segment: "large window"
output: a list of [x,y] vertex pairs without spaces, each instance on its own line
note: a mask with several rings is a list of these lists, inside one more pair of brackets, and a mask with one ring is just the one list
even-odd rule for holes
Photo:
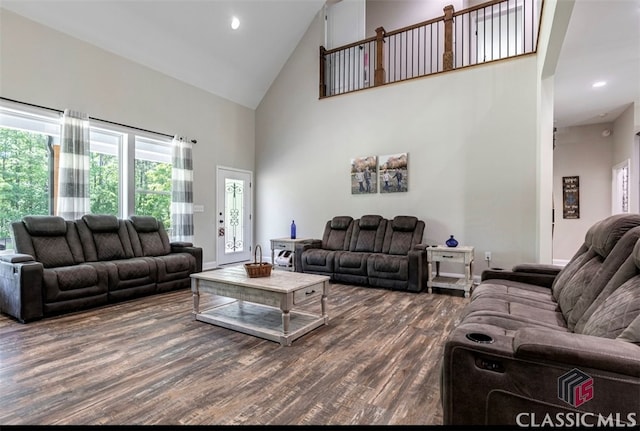
[[[91,214],[109,214],[124,218],[133,214],[154,216],[163,222],[166,229],[170,230],[171,184],[171,139],[162,135],[157,135],[103,122],[91,120],[89,186]],[[4,102],[0,105],[0,249],[11,249],[10,230],[11,223],[27,215],[46,215],[55,213],[56,168],[56,155],[59,149],[60,133],[60,113],[36,108],[21,109],[19,104]]]
[[45,215],[50,213],[51,180],[50,182],[51,137],[40,133],[29,132],[1,127],[0,132],[0,250],[12,248],[10,241],[10,223],[26,215]]
[[117,216],[121,215],[120,206],[120,168],[119,157],[125,136],[124,134],[96,128],[91,128],[90,135],[90,168],[89,172],[90,208],[92,214],[108,214]]
[[138,137],[135,140],[135,213],[141,215],[151,215],[162,221],[166,229],[170,231],[171,183],[172,178],[171,149],[170,143],[148,138]]

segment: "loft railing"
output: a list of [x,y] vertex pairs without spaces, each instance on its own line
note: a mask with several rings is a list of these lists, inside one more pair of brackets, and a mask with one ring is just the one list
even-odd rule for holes
[[450,70],[535,52],[536,48],[540,12],[537,7],[539,0],[494,0],[458,12],[450,5],[443,9],[444,15],[430,20],[389,32],[382,27],[376,28],[376,36],[347,45],[328,50],[320,46],[319,87],[320,98],[346,93]]

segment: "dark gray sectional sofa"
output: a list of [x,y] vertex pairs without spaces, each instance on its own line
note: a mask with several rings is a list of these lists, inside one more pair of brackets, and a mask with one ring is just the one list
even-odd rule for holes
[[448,335],[444,351],[441,392],[445,425],[506,425],[558,427],[573,423],[581,427],[640,425],[640,214],[609,216],[590,228],[581,247],[564,268],[532,264],[517,265],[512,271],[485,271],[461,317],[461,323]]
[[60,314],[181,288],[190,288],[190,274],[202,271],[202,249],[189,243],[170,243],[162,223],[153,217],[143,216],[133,216],[126,220],[109,215],[86,215],[75,221],[67,221],[57,216],[28,216],[12,224],[13,238],[16,254],[0,255],[0,311],[15,318],[22,323]]
[[426,269],[426,246],[422,244],[425,222],[413,216],[397,216],[390,220],[378,215],[365,215],[355,220],[350,216],[337,216],[326,222],[322,240],[318,239],[305,244],[298,244],[295,253],[296,271],[330,276],[333,281],[416,292],[421,292],[426,285],[427,278]]

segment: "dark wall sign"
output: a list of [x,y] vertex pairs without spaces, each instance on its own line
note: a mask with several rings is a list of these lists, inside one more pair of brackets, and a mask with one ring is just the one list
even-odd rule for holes
[[579,197],[579,176],[562,177],[563,191],[563,219],[576,219],[580,218]]

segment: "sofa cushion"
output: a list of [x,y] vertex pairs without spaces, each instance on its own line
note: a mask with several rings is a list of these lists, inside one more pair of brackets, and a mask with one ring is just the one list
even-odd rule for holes
[[155,232],[159,230],[159,224],[158,220],[154,217],[150,216],[131,216],[130,219],[134,226],[136,231],[142,233],[151,232]]
[[[608,235],[601,234],[595,238],[594,244],[601,247],[607,252],[606,259],[598,254],[568,281],[558,297],[558,304],[564,315],[569,329],[573,330],[583,315],[600,294],[612,278],[633,252],[634,248],[640,237],[640,227],[630,228],[617,241],[613,242],[613,247],[604,243],[609,242]],[[623,222],[625,228],[629,228],[630,224]],[[623,232],[619,229],[616,236]]]
[[351,238],[351,234],[353,227],[353,218],[349,216],[336,216],[331,221],[326,224],[322,240],[322,248],[326,250],[348,250]]
[[140,242],[142,246],[143,254],[145,256],[162,256],[170,253],[170,247],[166,246],[158,232],[139,232]]
[[[104,269],[87,264],[81,264],[45,270],[43,274],[43,291],[45,304],[64,301],[102,294],[106,294],[107,290],[107,277]],[[103,300],[106,302],[106,295]]]
[[[382,248],[387,220],[377,215],[366,215],[354,222],[349,249],[350,251],[361,252],[380,252]],[[363,256],[365,261],[367,256]]]
[[[608,338],[625,337],[629,340],[633,339],[637,334],[632,324],[640,314],[640,240],[636,240],[633,252],[613,275],[600,294],[578,322],[575,328],[575,332]],[[640,230],[640,226],[629,231],[621,241],[625,240],[633,231]],[[622,334],[627,331],[624,337]]]
[[124,259],[127,257],[124,251],[120,238],[116,235],[107,235],[98,233],[94,235],[99,261],[109,261],[113,260]]
[[28,233],[33,236],[64,236],[67,231],[67,226],[65,221],[62,217],[54,216],[27,216],[22,219]]
[[[585,325],[583,334],[607,338],[615,338],[621,335],[640,315],[640,274],[629,280],[617,289],[609,296],[605,299],[601,305],[591,316]],[[634,342],[638,342],[637,333],[631,336],[636,329],[632,328],[623,336],[631,339],[636,338]]]
[[395,255],[407,255],[409,251],[413,249],[417,244],[421,243],[425,225],[425,223],[412,216],[396,216],[393,220],[388,223],[381,252],[386,254]]
[[640,215],[636,214],[618,214],[607,218],[598,223],[598,227],[594,230],[593,247],[594,251],[603,257],[608,256],[611,251],[623,235],[629,230],[640,225]]
[[602,220],[593,224],[587,231],[584,243],[576,253],[559,273],[555,278],[552,284],[552,291],[555,298],[557,299],[561,290],[569,279],[589,260],[597,254],[593,248],[593,241],[596,231]]
[[171,245],[167,234],[161,221],[157,221],[153,217],[145,216],[131,216],[127,223],[129,230],[130,238],[135,256],[144,256],[155,257],[168,255],[171,251]]
[[96,215],[92,214],[82,216],[76,223],[84,251],[86,262],[119,260],[133,257],[133,252],[127,229],[123,221],[111,215]]
[[343,230],[347,230],[353,220],[353,218],[349,216],[337,216],[332,218],[330,225],[331,230],[332,229]]
[[376,215],[363,215],[358,221],[358,225],[361,230],[373,230],[377,229],[383,219],[382,216]]
[[417,217],[411,216],[396,216],[391,222],[393,230],[396,231],[409,232],[413,232],[416,228],[418,221]]
[[41,236],[39,237],[33,237],[32,240],[33,246],[35,250],[35,259],[43,264],[44,268],[53,268],[72,265],[75,263],[72,253],[65,236]]
[[119,221],[116,216],[111,215],[107,215],[87,214],[82,216],[82,220],[85,222],[92,232],[96,233],[107,232],[117,232],[119,228]]
[[13,233],[17,252],[31,255],[36,260],[42,263],[45,268],[53,268],[71,265],[83,262],[82,250],[75,226],[72,221],[66,221],[62,218],[57,216],[25,216],[22,221],[12,223]]
[[333,263],[335,251],[320,249],[309,249],[304,252],[304,257],[303,262],[305,264],[327,268],[329,270],[333,271]]
[[617,338],[619,340],[628,342],[640,345],[640,315],[638,315]]

